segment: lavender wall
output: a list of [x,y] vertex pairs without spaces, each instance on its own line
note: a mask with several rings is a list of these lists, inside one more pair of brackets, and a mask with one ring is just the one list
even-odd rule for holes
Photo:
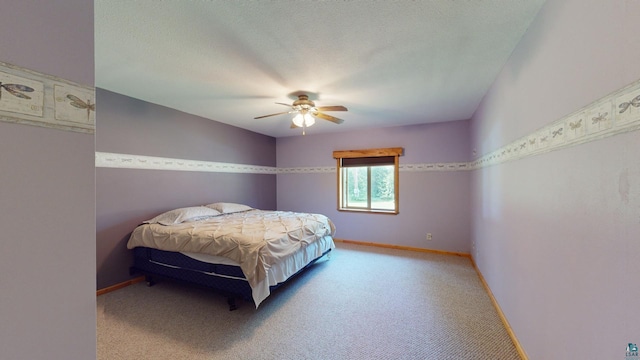
[[[277,183],[278,209],[322,213],[328,216],[335,222],[337,229],[336,238],[360,241],[466,253],[470,252],[470,228],[469,205],[470,175],[468,171],[439,172],[435,171],[400,171],[400,184],[399,215],[337,212],[337,180],[335,171],[317,173],[279,173]],[[334,150],[344,150],[395,147],[404,147],[405,155],[400,158],[401,166],[411,164],[464,162],[469,161],[469,121],[460,121],[448,123],[384,128],[332,134],[314,134],[311,127],[306,136],[277,138],[277,168],[336,167],[336,160],[331,157]],[[433,240],[426,242],[426,232],[433,233]]]
[[[531,359],[611,359],[624,357],[627,343],[640,343],[640,323],[634,314],[639,298],[637,257],[640,252],[640,169],[637,156],[640,151],[640,139],[637,131],[477,170],[472,173],[472,212],[473,256],[525,351]],[[620,1],[548,0],[485,98],[472,121],[472,146],[481,155],[526,135],[640,78],[640,1]]]
[[[94,135],[0,122],[0,226],[3,235],[0,245],[0,357],[4,359],[91,359],[96,357],[96,335],[95,278],[93,272],[95,267],[94,162]],[[68,0],[63,3],[38,1],[4,1],[0,13],[0,37],[1,61],[90,86],[94,84],[93,45],[93,3],[82,0]]]
[[[126,243],[132,230],[143,221],[165,211],[180,207],[206,204],[218,201],[240,202],[261,209],[276,209],[276,176],[271,174],[247,174],[108,168],[96,168],[96,198],[97,288],[104,288],[131,278],[127,270],[132,262],[131,252],[126,249]],[[97,88],[97,100],[100,104],[97,125],[96,151],[107,152],[183,159],[267,166],[276,166],[276,139],[121,95]]]

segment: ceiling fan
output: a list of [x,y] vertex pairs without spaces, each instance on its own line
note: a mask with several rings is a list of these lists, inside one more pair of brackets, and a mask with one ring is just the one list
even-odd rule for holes
[[304,136],[306,127],[312,126],[315,122],[314,116],[315,117],[333,122],[340,125],[344,120],[324,113],[324,111],[349,111],[345,106],[322,106],[316,107],[315,103],[311,100],[309,98],[307,94],[298,94],[298,99],[294,101],[292,105],[276,102],[278,104],[291,107],[290,111],[283,112],[256,117],[253,119],[259,119],[272,116],[295,113],[291,126],[292,129],[302,127]]

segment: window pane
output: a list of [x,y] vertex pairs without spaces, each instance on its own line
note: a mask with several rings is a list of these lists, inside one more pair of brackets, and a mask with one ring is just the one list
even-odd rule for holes
[[392,214],[398,214],[398,172],[399,156],[403,155],[404,149],[400,147],[396,148],[386,148],[334,151],[333,158],[337,160],[338,174],[338,211],[347,211]]
[[386,166],[371,166],[371,208],[374,209],[395,210],[395,197],[394,174],[394,165],[388,165]]
[[367,180],[367,167],[352,167],[348,168],[343,168],[343,171],[347,174],[344,176],[345,182],[343,189],[346,193],[344,195],[345,203],[345,207],[367,208],[367,199],[368,195]]

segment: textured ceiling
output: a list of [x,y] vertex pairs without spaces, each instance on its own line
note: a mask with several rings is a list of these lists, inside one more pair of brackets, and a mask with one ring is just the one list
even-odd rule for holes
[[345,105],[350,111],[328,113],[346,120],[340,125],[321,120],[307,130],[309,134],[343,131],[367,127],[379,127],[461,120],[470,118],[511,53],[544,2],[535,0],[314,1],[287,0],[265,1],[95,0],[95,38],[96,86],[107,90],[275,137],[300,135],[301,131],[289,129],[291,114],[255,120],[256,116],[286,111],[286,107],[275,102],[292,103],[296,91],[307,91],[318,106]]

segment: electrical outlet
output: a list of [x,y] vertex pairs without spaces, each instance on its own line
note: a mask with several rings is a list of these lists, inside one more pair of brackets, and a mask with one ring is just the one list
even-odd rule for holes
[[432,235],[431,233],[427,233],[426,236],[426,240],[430,241],[431,239],[432,241]]

